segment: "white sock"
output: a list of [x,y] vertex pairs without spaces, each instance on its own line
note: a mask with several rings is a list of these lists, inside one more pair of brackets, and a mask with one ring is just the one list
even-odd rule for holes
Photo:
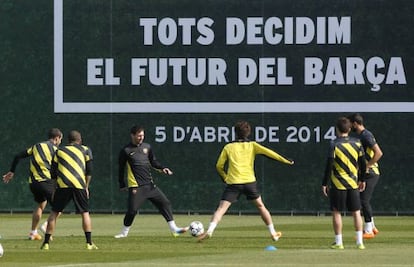
[[122,234],[127,235],[128,235],[130,228],[130,226],[124,226],[122,230]]
[[364,231],[368,233],[372,233],[373,229],[373,223],[371,222],[366,222],[364,227]]
[[29,233],[33,234],[33,235],[38,233],[37,229],[35,230],[33,230]]
[[371,217],[372,228],[377,228],[375,226],[374,219],[375,218]]
[[170,221],[168,221],[168,226],[169,224],[170,231],[174,232],[178,230],[178,226],[177,228],[176,224],[174,220]]
[[276,233],[276,231],[273,224],[268,224],[270,225],[267,225],[269,231],[271,235],[275,235]]
[[340,235],[335,235],[335,241],[336,245],[342,245],[343,243],[342,238],[342,234],[338,234]]
[[363,235],[362,231],[356,231],[356,243],[357,245],[362,244],[363,244]]
[[211,222],[210,222],[207,232],[207,234],[212,235],[214,231],[217,226],[217,223]]

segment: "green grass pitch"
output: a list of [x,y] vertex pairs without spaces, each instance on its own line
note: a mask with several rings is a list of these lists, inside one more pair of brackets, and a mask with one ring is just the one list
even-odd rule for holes
[[[374,239],[365,241],[366,250],[355,249],[354,233],[351,216],[344,217],[344,251],[331,250],[329,246],[333,240],[333,235],[330,216],[273,216],[277,230],[283,232],[283,237],[277,242],[271,241],[267,230],[258,215],[226,215],[216,230],[212,238],[200,243],[188,233],[176,238],[171,235],[166,224],[160,214],[142,214],[137,216],[128,237],[123,239],[114,239],[113,235],[118,233],[122,225],[123,215],[92,214],[93,232],[93,239],[99,250],[87,252],[79,215],[64,214],[57,222],[57,228],[49,251],[40,250],[41,241],[26,240],[31,218],[31,214],[0,214],[0,240],[5,252],[0,262],[1,267],[16,266],[22,267],[31,266],[60,266],[64,267],[75,266],[166,266],[170,267],[179,266],[414,266],[414,217],[376,217],[376,223],[380,232]],[[206,228],[211,215],[176,215],[175,220],[178,225],[188,225],[191,221],[201,220]],[[277,247],[277,251],[268,251],[264,248],[270,245]]]

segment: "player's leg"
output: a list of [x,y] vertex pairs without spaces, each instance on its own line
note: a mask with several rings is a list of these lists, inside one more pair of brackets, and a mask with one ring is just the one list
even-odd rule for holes
[[54,232],[56,227],[56,223],[57,219],[66,206],[72,198],[72,189],[70,188],[57,188],[54,197],[52,204],[52,210],[48,218],[47,223],[47,227],[44,241],[41,247],[41,249],[49,250],[49,242]]
[[92,227],[91,220],[89,212],[83,212],[82,214],[81,212],[82,220],[82,228],[84,232],[90,232],[92,231]]
[[354,227],[356,235],[356,244],[358,249],[365,249],[364,245],[363,244],[363,234],[362,230],[363,228],[363,224],[360,212],[358,209],[357,211],[353,211],[352,214],[354,223]]
[[59,214],[60,213],[52,210],[48,218],[47,222],[47,226],[45,236],[45,238],[41,247],[42,250],[49,250],[49,243],[51,239],[51,237],[54,232],[56,224],[56,220]]
[[131,226],[134,220],[138,210],[140,206],[147,198],[146,187],[148,186],[143,186],[141,187],[132,187],[128,189],[128,206],[123,221],[123,226],[119,234],[118,234],[113,237],[118,238],[123,238],[127,237]]
[[353,222],[354,220],[354,225],[355,231],[359,231],[362,232],[362,220],[361,216],[355,216],[357,215],[361,215],[359,210],[352,212],[354,218]]
[[154,186],[151,190],[148,199],[159,211],[166,221],[168,222],[173,220],[173,215],[171,202],[170,201],[163,192],[159,188]]
[[215,229],[220,221],[231,205],[232,203],[229,201],[225,200],[221,200],[219,203],[218,207],[214,213],[209,224],[209,226],[206,232],[202,234],[198,237],[198,241],[202,241],[202,240],[210,238],[212,236]]
[[343,229],[341,211],[346,210],[346,191],[344,190],[338,190],[334,188],[331,188],[329,192],[330,203],[330,207],[332,212],[332,221],[333,229],[335,236],[335,241],[331,246],[331,248],[336,249],[344,249],[342,235],[342,227]]
[[77,213],[81,214],[82,222],[82,228],[84,232],[91,232],[92,230],[91,217],[90,219],[89,208],[88,195],[87,190],[83,189],[73,189],[73,202],[76,209]]
[[[366,187],[364,191],[360,193],[361,205],[364,218],[365,225],[364,228],[364,238],[367,239],[373,238],[375,236],[374,232],[373,217],[373,212],[372,208],[371,203],[372,196],[379,179],[379,176],[374,174],[370,174],[368,178],[366,180]],[[375,232],[378,232],[377,228]]]
[[[54,192],[55,194],[56,186],[56,181],[51,179],[49,180],[51,181],[46,181],[38,184],[42,186],[42,194],[47,201],[47,203],[52,203]],[[46,219],[43,224],[42,223],[39,229],[44,234],[46,234],[47,224],[47,219]],[[57,215],[59,216],[62,214],[60,213]],[[43,209],[44,210],[45,206]]]
[[336,249],[343,249],[342,230],[343,225],[342,224],[342,217],[340,211],[335,210],[333,211],[332,212],[332,218],[333,228],[335,236],[335,241],[331,246],[331,248]]
[[43,213],[43,211],[47,203],[47,201],[42,201],[44,202],[38,203],[38,204],[33,211],[32,216],[31,233],[30,231],[29,238],[31,240],[41,240],[42,238],[38,233],[37,228],[38,230],[39,223]]
[[282,234],[281,232],[277,232],[274,226],[271,215],[267,208],[265,206],[263,202],[261,197],[260,196],[252,201],[255,205],[257,208],[262,219],[266,226],[267,226],[272,238],[274,241],[278,241]]
[[54,233],[56,225],[56,223],[59,212],[53,211],[52,211],[48,218],[48,222],[46,231],[46,235],[52,235]]
[[229,201],[225,200],[221,200],[219,203],[218,207],[214,213],[212,217],[208,228],[206,232],[207,235],[212,236],[213,233],[218,224],[221,220],[224,215],[230,207],[232,203]]
[[81,213],[82,219],[82,227],[84,231],[85,235],[86,243],[86,248],[89,250],[94,250],[99,248],[92,242],[92,224],[90,214],[89,212],[83,212]]
[[363,225],[362,218],[360,212],[360,202],[361,204],[360,197],[360,193],[358,189],[354,189],[356,190],[348,190],[347,205],[349,211],[352,212],[353,219],[354,223],[354,227],[356,236],[356,244],[358,249],[365,249],[365,247],[363,243],[363,231],[362,233]]
[[266,207],[265,206],[263,202],[261,197],[259,195],[259,197],[251,201],[254,203],[258,210],[260,214],[262,219],[266,225],[272,224],[273,223],[272,220],[270,213]]
[[30,184],[30,189],[34,197],[34,199],[37,204],[32,213],[31,231],[30,231],[29,235],[29,239],[32,240],[41,240],[42,238],[38,233],[38,228],[43,212],[43,211],[47,204],[46,198],[44,194],[43,189],[41,186],[42,183],[40,183],[34,182]]
[[173,236],[176,237],[188,231],[188,226],[186,227],[179,227],[177,226],[175,221],[174,220],[172,209],[172,205],[170,201],[167,197],[162,191],[162,190],[154,185],[149,193],[149,197],[148,198],[159,211],[160,213],[168,224],[169,228],[172,233]]
[[[221,200],[217,209],[213,215],[211,221],[212,222],[216,224],[218,224],[231,205],[231,202],[230,202],[226,200]],[[209,232],[208,230],[207,232]],[[212,232],[211,230],[210,232]]]
[[264,204],[262,199],[258,191],[256,182],[252,182],[254,183],[249,183],[244,185],[243,188],[243,192],[248,200],[251,200],[258,210],[264,223],[267,226],[270,233],[273,241],[278,241],[282,234],[281,232],[277,232],[274,226],[270,212],[268,210]]
[[332,211],[333,226],[334,234],[337,235],[342,235],[342,230],[343,226],[341,214],[339,211]]
[[99,248],[92,242],[92,224],[90,215],[89,210],[89,192],[85,189],[73,189],[73,201],[77,212],[81,214],[82,220],[82,228],[84,232],[86,241],[86,247],[88,250],[97,249]]
[[241,194],[243,190],[243,186],[241,185],[227,185],[222,195],[221,200],[219,204],[210,221],[209,226],[206,232],[198,237],[198,240],[201,241],[208,238],[212,236],[215,229],[220,221],[231,205],[233,203],[237,201]]

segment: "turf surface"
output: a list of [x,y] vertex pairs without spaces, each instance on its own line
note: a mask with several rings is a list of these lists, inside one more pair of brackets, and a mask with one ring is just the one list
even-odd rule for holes
[[[30,241],[26,239],[31,218],[31,214],[0,214],[0,243],[4,246],[5,254],[0,260],[0,267],[15,266],[122,266],[203,266],[408,266],[414,266],[414,217],[376,217],[376,223],[380,232],[374,239],[365,241],[366,250],[359,250],[355,248],[354,234],[351,216],[344,217],[344,243],[345,249],[341,251],[332,250],[328,247],[333,240],[333,235],[330,216],[273,216],[277,230],[283,232],[283,237],[277,242],[271,241],[266,228],[258,215],[241,216],[225,215],[212,238],[200,243],[187,233],[179,237],[175,238],[170,234],[167,225],[160,215],[137,215],[128,237],[123,239],[114,239],[113,235],[118,233],[122,225],[123,215],[110,215],[92,214],[93,232],[93,240],[100,250],[92,251],[86,250],[85,240],[81,227],[81,219],[79,215],[64,214],[57,222],[57,228],[49,251],[40,250],[41,241]],[[201,220],[207,228],[210,216],[202,215],[176,215],[175,219],[178,225],[186,225],[195,220]],[[276,246],[276,251],[264,250],[269,245]]]

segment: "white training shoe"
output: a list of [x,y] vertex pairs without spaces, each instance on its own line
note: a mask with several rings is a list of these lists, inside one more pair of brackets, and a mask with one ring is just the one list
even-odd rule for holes
[[125,238],[129,235],[126,233],[121,233],[114,236],[114,237],[118,239],[121,238]]

